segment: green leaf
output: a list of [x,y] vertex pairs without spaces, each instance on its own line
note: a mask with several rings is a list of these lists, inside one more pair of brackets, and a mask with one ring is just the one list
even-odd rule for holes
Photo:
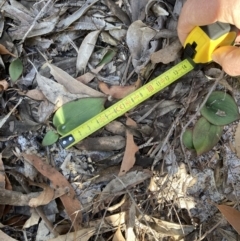
[[182,141],[183,139],[183,144],[189,149],[194,149],[193,140],[193,130],[191,129],[186,129],[186,130],[183,134]]
[[99,113],[104,110],[104,106],[105,98],[84,98],[76,101],[69,102],[65,104],[57,110],[53,118],[53,125],[56,127],[59,134],[64,135],[75,128],[91,118]]
[[230,95],[220,91],[214,91],[210,96],[207,101],[205,105],[201,110],[201,114],[211,123],[215,125],[225,125],[230,124],[230,123],[239,119],[239,114],[238,107],[234,100]]
[[97,67],[102,65],[105,64],[109,63],[114,57],[116,55],[117,51],[117,49],[115,48],[109,48],[106,54],[105,54],[100,62],[97,66]]
[[211,124],[208,120],[203,117],[201,117],[197,122],[194,127],[193,132],[193,144],[196,151],[198,155],[200,155],[212,149],[217,143],[221,137],[223,129],[223,126],[218,126]]
[[21,60],[19,59],[14,59],[16,60],[12,61],[9,67],[9,72],[11,80],[14,82],[17,80],[18,80],[21,75],[23,71],[23,65]]
[[45,146],[51,145],[55,143],[58,139],[59,137],[57,133],[53,131],[48,131],[44,137],[42,141],[42,145]]

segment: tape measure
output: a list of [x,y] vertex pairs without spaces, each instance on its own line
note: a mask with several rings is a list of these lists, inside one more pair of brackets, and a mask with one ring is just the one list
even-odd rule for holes
[[111,106],[60,138],[59,142],[63,148],[68,148],[72,146],[85,138],[106,125],[115,119],[121,116],[139,104],[152,96],[189,72],[195,68],[196,64],[204,64],[212,61],[211,55],[216,48],[223,46],[232,45],[237,35],[237,29],[230,25],[225,23],[216,22],[216,23],[210,25],[199,27],[195,27],[186,39],[184,51],[184,60],[143,86]]

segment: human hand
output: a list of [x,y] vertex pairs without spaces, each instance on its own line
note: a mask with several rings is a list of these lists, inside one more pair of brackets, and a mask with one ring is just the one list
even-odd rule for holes
[[[179,18],[178,25],[178,35],[181,42],[183,45],[186,38],[191,31],[195,26],[200,26],[207,25],[213,23],[217,21],[222,22],[229,23],[233,25],[240,29],[240,0],[187,0],[183,7]],[[212,55],[213,60],[219,64],[223,67],[224,71],[230,75],[235,76],[240,75],[240,48],[233,46],[225,46],[217,49]],[[239,36],[236,41],[240,40]]]

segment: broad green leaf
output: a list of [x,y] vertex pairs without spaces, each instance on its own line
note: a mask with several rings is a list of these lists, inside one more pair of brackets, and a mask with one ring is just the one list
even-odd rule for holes
[[53,131],[48,131],[44,137],[42,141],[42,145],[45,146],[51,145],[55,143],[58,139],[59,137],[57,133]]
[[109,48],[106,54],[105,54],[100,62],[97,66],[100,66],[104,64],[107,64],[113,59],[117,52],[117,49],[115,48]]
[[201,110],[201,114],[211,123],[215,125],[225,125],[230,124],[230,123],[239,119],[239,114],[238,107],[234,100],[230,95],[220,91],[214,91],[210,96],[207,101],[205,105]]
[[182,141],[183,139],[183,144],[189,149],[194,149],[193,142],[193,130],[191,129],[186,129],[186,130],[183,134]]
[[53,118],[53,125],[56,127],[59,134],[63,135],[67,133],[83,123],[99,113],[104,110],[104,106],[105,98],[84,98],[76,101],[69,102],[65,104],[57,110]]
[[19,59],[14,59],[16,60],[12,61],[9,67],[9,72],[11,80],[14,82],[17,80],[18,80],[21,75],[23,71],[23,65],[21,60]]
[[221,137],[223,129],[223,126],[218,126],[211,124],[208,120],[203,117],[201,117],[197,122],[194,127],[193,132],[193,144],[196,151],[198,155],[200,155],[212,149],[217,143]]

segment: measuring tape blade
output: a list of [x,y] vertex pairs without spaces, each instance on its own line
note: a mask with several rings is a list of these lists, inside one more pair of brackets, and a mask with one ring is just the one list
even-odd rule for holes
[[77,143],[104,126],[122,115],[161,90],[168,86],[175,81],[189,72],[194,69],[194,63],[189,59],[185,59],[179,63],[159,76],[152,80],[148,83],[127,96],[111,106],[100,113],[74,129],[62,137],[60,138],[59,142],[63,148],[68,148],[72,146]]

